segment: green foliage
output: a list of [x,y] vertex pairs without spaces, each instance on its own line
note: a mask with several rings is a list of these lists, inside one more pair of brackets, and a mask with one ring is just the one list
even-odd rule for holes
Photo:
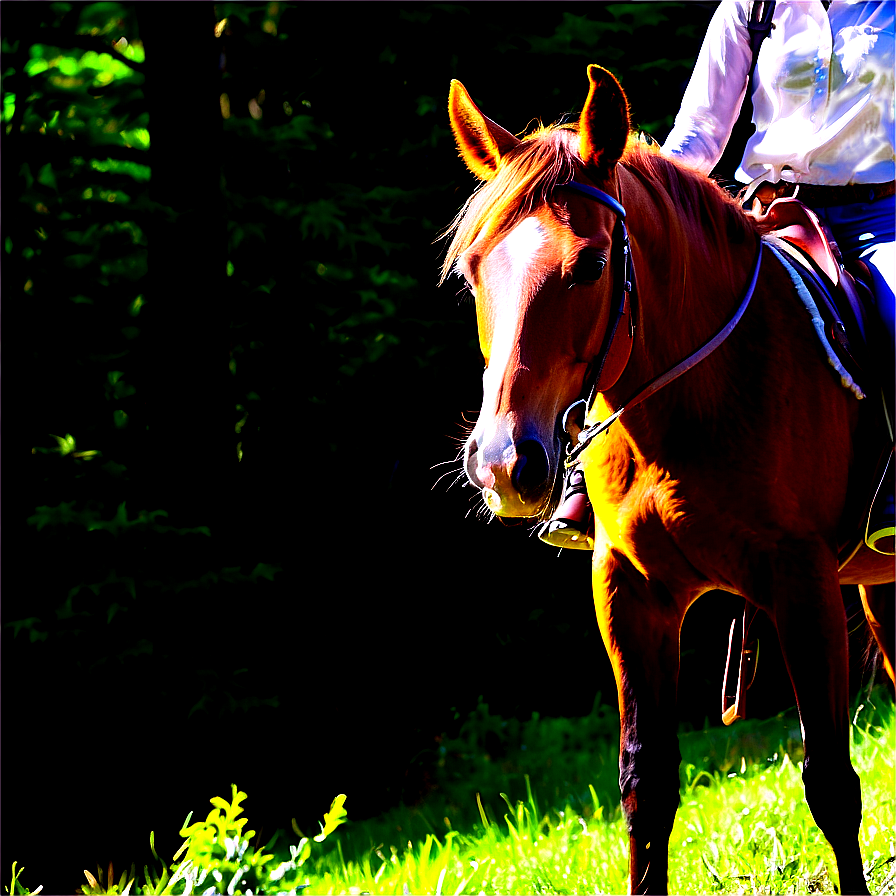
[[227,674],[214,669],[200,668],[195,672],[203,694],[189,711],[187,718],[202,712],[220,717],[231,717],[238,711],[244,713],[256,709],[267,707],[274,709],[281,705],[278,697],[261,698],[248,687],[240,687],[239,676],[245,675],[249,670],[245,668],[234,669]]
[[[58,414],[71,415],[89,449],[80,448],[71,432],[31,448],[37,481],[56,484],[26,521],[41,552],[57,557],[56,569],[42,568],[43,580],[30,601],[9,601],[6,628],[15,636],[26,633],[28,642],[60,648],[60,642],[81,642],[76,662],[96,668],[111,659],[155,666],[160,655],[159,630],[152,631],[153,602],[166,607],[166,596],[198,589],[247,589],[272,580],[280,567],[254,561],[245,574],[235,558],[219,558],[212,548],[175,549],[174,537],[211,536],[209,525],[167,525],[167,510],[143,510],[129,518],[124,498],[136,477],[145,484],[152,472],[139,452],[146,433],[146,382],[153,372],[152,352],[143,343],[144,322],[155,313],[148,296],[148,226],[153,215],[171,221],[173,212],[150,199],[149,119],[144,87],[145,56],[134,5],[112,2],[82,4],[57,3],[35,7],[15,44],[4,39],[2,76],[4,144],[8,159],[19,159],[5,188],[18,211],[4,222],[5,271],[34,319],[33,355],[28,364],[43,377],[43,389]],[[184,713],[275,705],[277,699],[246,694],[245,660],[193,670]],[[299,120],[293,130],[296,143],[307,146],[315,128]],[[131,630],[110,640],[104,633],[112,623]],[[206,685],[209,693],[190,693],[191,687]]]
[[32,453],[51,454],[56,453],[62,456],[70,456],[76,460],[88,460],[101,455],[101,451],[95,450],[77,451],[75,438],[70,434],[66,434],[65,438],[57,436],[51,434],[51,437],[56,439],[58,444],[56,448],[49,448],[38,446],[32,447]]
[[[144,55],[132,9],[120,3],[58,4],[42,5],[36,15],[42,27],[12,45],[4,41],[2,86],[5,148],[16,169],[6,185],[17,206],[14,226],[6,226],[5,248],[19,300],[30,303],[39,322],[35,338],[34,366],[44,377],[49,369],[58,371],[53,386],[89,395],[95,387],[94,371],[98,366],[112,410],[90,407],[102,415],[102,423],[82,410],[81,427],[106,448],[110,433],[124,427],[138,390],[112,362],[125,357],[139,333],[127,311],[145,289],[148,244],[144,231],[146,213],[152,208],[145,191],[151,174],[143,151],[148,147],[148,113],[143,95]],[[76,453],[73,438],[67,447],[60,442],[61,455],[83,460],[109,452],[99,449]],[[56,340],[57,327],[79,336],[60,345]],[[55,450],[36,446],[34,454]]]
[[[211,533],[207,526],[181,527],[166,525],[167,511],[159,509],[129,515],[124,501],[109,518],[100,505],[81,506],[74,500],[54,506],[38,506],[27,522],[37,532],[43,532],[57,544],[60,539],[81,544],[79,554],[88,560],[84,573],[92,569],[93,576],[67,583],[47,611],[5,621],[4,626],[16,639],[22,633],[30,643],[43,643],[63,651],[70,642],[75,650],[76,664],[95,671],[111,662],[128,670],[128,676],[159,676],[162,659],[171,649],[167,628],[141,620],[152,619],[154,611],[187,592],[257,589],[262,582],[272,583],[282,567],[260,562],[245,573],[239,565],[202,571],[203,555],[195,545],[187,550],[198,561],[191,569],[181,569],[170,563],[180,553],[173,540],[210,539]],[[184,704],[184,717],[220,717],[279,706],[278,697],[261,695],[244,659],[221,649],[214,658],[196,656],[178,664],[175,672]],[[105,541],[110,537],[120,544],[113,556],[106,557]],[[167,561],[156,560],[148,567],[145,562],[149,549]],[[60,451],[75,444],[70,436],[60,441]],[[92,555],[103,558],[99,564],[89,562]],[[78,570],[66,571],[74,578]]]
[[[456,818],[472,789],[485,793],[508,793],[512,799],[528,798],[533,788],[556,804],[566,800],[586,817],[590,817],[595,805],[612,808],[618,804],[618,715],[602,703],[598,693],[590,715],[578,718],[543,718],[536,711],[525,723],[513,718],[505,719],[490,713],[488,704],[481,701],[461,727],[457,737],[442,736],[438,748],[438,786],[432,797],[445,801],[443,813]],[[487,809],[497,818],[494,805]]]
[[37,507],[35,513],[27,519],[28,524],[36,527],[38,531],[47,526],[64,526],[72,523],[84,526],[87,531],[105,531],[115,536],[136,526],[140,532],[146,530],[162,533],[211,535],[208,527],[178,528],[162,525],[154,521],[160,517],[167,518],[166,510],[140,511],[134,519],[128,519],[125,502],[120,503],[115,514],[110,520],[102,520],[99,511],[89,508],[74,510],[75,500],[53,507],[45,506]]

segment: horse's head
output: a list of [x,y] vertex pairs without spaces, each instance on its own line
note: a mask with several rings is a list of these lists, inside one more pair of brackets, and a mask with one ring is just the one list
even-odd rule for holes
[[[520,140],[484,116],[458,81],[452,82],[449,103],[452,128],[462,157],[470,170],[485,182],[458,217],[444,272],[461,273],[475,298],[480,344],[485,363],[482,409],[465,447],[465,470],[472,484],[481,489],[487,506],[498,516],[533,517],[547,511],[562,453],[558,418],[580,396],[588,370],[598,354],[609,319],[614,273],[611,257],[618,216],[614,209],[561,186],[573,179],[616,196],[615,171],[630,131],[628,104],[615,77],[594,64],[588,70],[591,87],[577,127],[552,127]],[[604,371],[612,378],[620,371]]]

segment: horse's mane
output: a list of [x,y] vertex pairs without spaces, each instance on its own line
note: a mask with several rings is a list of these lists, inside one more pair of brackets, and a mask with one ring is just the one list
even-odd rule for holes
[[[680,163],[659,154],[656,148],[630,135],[620,166],[641,182],[660,211],[663,238],[672,248],[671,257],[683,268],[670,277],[670,282],[687,283],[689,273],[686,259],[695,248],[694,241],[702,232],[705,244],[703,253],[708,261],[725,256],[725,243],[739,243],[756,236],[757,230],[754,220],[743,212],[738,203],[708,178]],[[576,124],[542,127],[524,138],[508,155],[496,176],[479,187],[464,205],[444,235],[452,237],[441,272],[441,283],[451,274],[458,258],[487,226],[495,228],[497,233],[506,232],[544,203],[553,206],[552,193],[557,186],[571,179],[583,164],[578,152],[578,134]]]

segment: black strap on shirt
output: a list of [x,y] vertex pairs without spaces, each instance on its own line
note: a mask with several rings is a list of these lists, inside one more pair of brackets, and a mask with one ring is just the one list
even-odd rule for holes
[[739,116],[733,128],[725,149],[712,174],[724,186],[731,184],[732,188],[740,189],[740,185],[733,181],[733,174],[741,163],[747,142],[756,130],[753,124],[752,80],[762,42],[770,33],[773,27],[772,20],[776,3],[772,0],[753,0],[748,25],[752,60],[747,81],[747,85]]
[[747,97],[751,96],[750,84],[757,62],[759,50],[763,40],[769,35],[773,26],[772,22],[775,6],[774,0],[767,2],[763,0],[756,0],[752,5],[750,20],[747,25],[750,32],[750,40],[752,60],[750,69],[747,92]]

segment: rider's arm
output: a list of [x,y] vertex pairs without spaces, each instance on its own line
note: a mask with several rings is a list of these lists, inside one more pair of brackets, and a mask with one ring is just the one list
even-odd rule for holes
[[750,0],[721,2],[711,20],[673,128],[663,146],[662,153],[673,156],[707,174],[712,170],[720,159],[738,117],[747,86],[747,80],[752,60],[748,27]]

